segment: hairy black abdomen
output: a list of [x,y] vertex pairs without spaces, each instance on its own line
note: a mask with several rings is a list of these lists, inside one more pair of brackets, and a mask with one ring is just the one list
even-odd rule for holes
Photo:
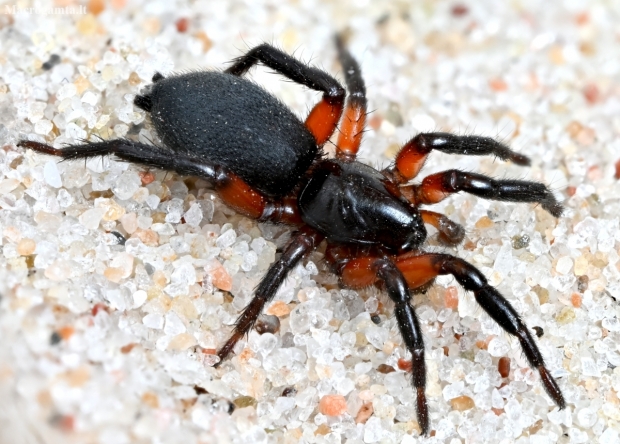
[[279,197],[289,193],[299,181],[317,155],[318,149],[314,138],[301,121],[280,101],[256,84],[248,80],[221,72],[195,72],[159,80],[149,93],[151,118],[158,134],[166,146],[176,152],[183,152],[197,159],[208,159],[211,163],[226,167],[246,181],[249,185],[270,196]]

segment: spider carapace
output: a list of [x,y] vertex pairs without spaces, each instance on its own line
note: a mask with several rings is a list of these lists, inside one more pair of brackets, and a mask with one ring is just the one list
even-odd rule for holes
[[[263,221],[292,225],[296,230],[280,257],[260,281],[253,298],[238,319],[231,336],[218,352],[220,362],[227,358],[238,341],[248,333],[291,269],[322,242],[327,242],[325,258],[344,286],[358,288],[380,284],[394,303],[394,314],[405,346],[412,358],[412,383],[415,391],[418,420],[424,435],[431,430],[425,390],[426,380],[423,333],[411,302],[411,291],[427,286],[438,275],[450,274],[473,295],[480,306],[507,332],[518,339],[530,365],[538,371],[547,393],[560,408],[566,407],[562,392],[545,366],[543,357],[530,331],[510,303],[491,285],[480,271],[467,262],[450,254],[428,253],[422,249],[427,236],[425,225],[435,226],[443,243],[455,245],[463,240],[464,229],[443,215],[423,208],[460,191],[495,200],[537,203],[557,218],[563,210],[547,187],[534,181],[498,180],[483,175],[454,169],[429,175],[417,184],[408,184],[417,176],[429,154],[434,150],[450,154],[491,155],[526,166],[530,160],[491,138],[434,132],[418,134],[401,148],[392,166],[380,171],[355,160],[366,121],[366,89],[358,64],[337,36],[336,45],[348,92],[335,78],[267,44],[254,47],[224,71],[195,72],[167,77],[155,73],[151,88],[135,97],[134,104],[148,113],[162,144],[155,146],[124,139],[81,143],[60,149],[35,141],[21,141],[19,145],[42,153],[76,159],[112,154],[123,160],[207,179],[226,204],[247,216]],[[290,80],[323,93],[322,100],[315,105],[304,122],[270,93],[242,76],[259,62]],[[335,159],[324,157],[322,147],[338,128]]]

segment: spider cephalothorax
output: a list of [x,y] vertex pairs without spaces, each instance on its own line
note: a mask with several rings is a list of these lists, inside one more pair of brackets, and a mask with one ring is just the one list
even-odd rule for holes
[[[336,79],[316,68],[310,67],[266,43],[250,50],[224,71],[196,72],[166,78],[156,73],[149,91],[136,97],[134,103],[147,112],[164,146],[148,145],[125,139],[86,143],[59,149],[34,141],[22,141],[18,145],[66,159],[86,158],[109,154],[130,162],[200,177],[210,181],[225,203],[249,217],[298,227],[290,242],[260,282],[251,301],[237,321],[232,335],[218,353],[221,362],[228,356],[237,342],[250,330],[291,269],[322,242],[327,241],[325,257],[346,287],[357,288],[381,284],[395,305],[394,312],[405,346],[412,356],[412,380],[416,393],[418,419],[424,434],[429,433],[430,423],[425,393],[426,373],[422,331],[411,302],[411,292],[427,286],[437,275],[450,274],[467,290],[473,292],[477,302],[506,332],[517,337],[531,366],[538,371],[549,395],[561,409],[565,406],[563,395],[547,368],[533,337],[512,306],[475,267],[455,255],[423,252],[427,224],[436,227],[442,242],[455,245],[464,238],[464,229],[443,215],[419,207],[436,203],[459,190],[489,199],[537,203],[557,218],[563,210],[549,189],[540,183],[515,180],[496,180],[483,175],[453,169],[425,177],[420,184],[411,185],[432,149],[452,154],[491,155],[526,166],[530,160],[491,138],[437,133],[419,134],[401,148],[392,166],[381,171],[355,161],[366,119],[366,92],[359,66],[337,37],[336,41],[349,95]],[[324,94],[303,123],[284,104],[242,75],[259,62],[292,80]],[[339,127],[335,160],[322,156],[322,147]]]

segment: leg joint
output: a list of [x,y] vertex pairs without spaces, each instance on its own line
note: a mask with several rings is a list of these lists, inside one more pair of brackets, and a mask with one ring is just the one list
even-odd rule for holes
[[442,257],[442,262],[440,266],[440,274],[452,274],[457,280],[466,290],[475,292],[484,288],[488,282],[486,278],[477,268],[465,261],[451,256]]
[[337,85],[332,85],[328,87],[325,91],[324,96],[326,101],[331,105],[337,105],[342,103],[346,94],[345,90],[342,86],[335,84]]
[[414,138],[411,142],[415,147],[417,152],[421,154],[428,154],[433,148],[434,143],[433,142],[434,138],[430,137],[426,133],[421,133],[414,137]]

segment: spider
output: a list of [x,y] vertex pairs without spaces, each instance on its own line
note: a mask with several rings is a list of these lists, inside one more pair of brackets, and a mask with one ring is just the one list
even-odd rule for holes
[[[265,306],[270,302],[289,272],[322,242],[327,241],[325,259],[345,287],[356,289],[381,284],[394,304],[394,314],[405,346],[412,356],[412,383],[415,391],[418,422],[425,436],[430,432],[430,418],[425,393],[426,371],[422,330],[411,301],[411,292],[429,286],[438,275],[452,274],[464,289],[473,293],[478,304],[508,333],[517,337],[531,367],[537,370],[548,394],[561,409],[566,406],[562,392],[546,367],[535,340],[515,309],[472,264],[449,254],[425,252],[422,247],[427,237],[426,224],[436,228],[443,243],[454,246],[464,240],[464,228],[443,215],[419,207],[439,202],[459,190],[488,199],[536,203],[557,218],[563,210],[545,184],[518,180],[496,180],[487,176],[454,169],[433,174],[416,184],[410,184],[422,168],[428,155],[434,150],[450,154],[491,155],[522,165],[530,165],[530,160],[491,138],[435,132],[417,134],[400,149],[392,165],[381,171],[356,161],[366,120],[366,90],[359,65],[337,35],[335,42],[349,96],[334,76],[303,63],[267,43],[256,46],[235,60],[227,70],[194,72],[167,77],[156,72],[149,90],[134,98],[134,104],[148,113],[163,145],[155,146],[124,139],[83,143],[59,149],[34,141],[21,141],[18,145],[69,160],[112,154],[122,160],[207,179],[226,204],[244,215],[259,220],[297,227],[290,241],[255,289],[255,295],[239,317],[229,340],[217,351],[221,362],[228,357],[237,342],[251,330]],[[256,84],[242,77],[259,62],[292,81],[323,93],[303,123],[284,104]],[[338,128],[335,158],[326,158],[322,148]]]

